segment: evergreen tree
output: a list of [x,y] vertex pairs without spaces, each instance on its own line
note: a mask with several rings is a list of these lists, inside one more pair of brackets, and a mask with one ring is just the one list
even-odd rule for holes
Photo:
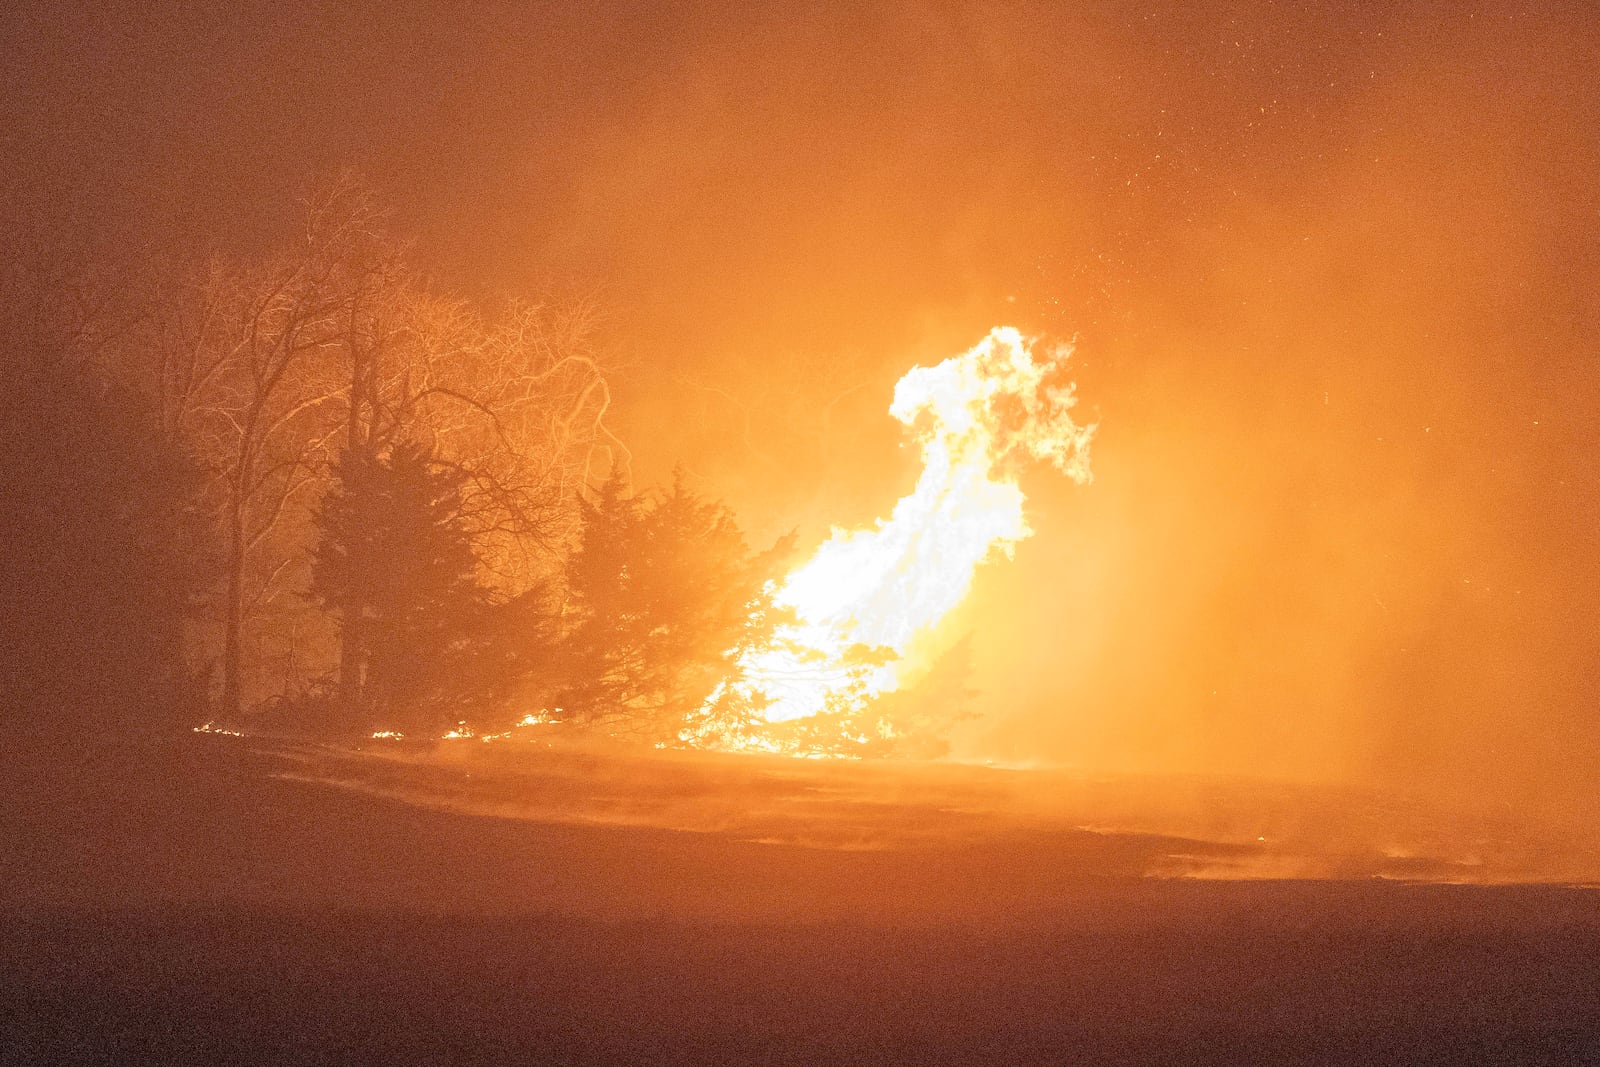
[[740,653],[772,630],[771,580],[790,543],[787,538],[765,553],[752,553],[728,508],[688,490],[680,471],[669,490],[643,498],[630,495],[620,477],[613,475],[583,506],[583,537],[567,563],[568,625],[565,652],[566,685],[560,701],[569,718],[582,722],[601,722],[654,739],[670,740],[730,672]]
[[334,486],[323,499],[317,518],[321,534],[312,565],[312,594],[335,611],[345,604],[362,604],[359,686],[353,687],[355,706],[342,709],[364,727],[377,724],[427,731],[451,723],[468,699],[463,684],[480,645],[489,603],[476,579],[477,559],[459,509],[464,475],[434,462],[424,447],[400,443],[386,457],[347,452],[337,461]]
[[640,671],[637,655],[642,643],[642,618],[634,591],[639,566],[638,547],[642,529],[642,503],[632,495],[621,472],[614,470],[590,497],[579,497],[581,535],[566,562],[565,637],[562,648],[562,687],[556,699],[569,720],[587,724],[614,717],[634,698],[633,684]]

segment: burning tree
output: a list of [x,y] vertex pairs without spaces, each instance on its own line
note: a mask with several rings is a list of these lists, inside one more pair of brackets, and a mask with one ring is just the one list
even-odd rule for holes
[[583,532],[566,565],[568,629],[562,658],[564,682],[558,701],[570,719],[664,742],[675,742],[686,718],[706,703],[743,653],[769,639],[779,617],[771,603],[777,566],[792,544],[787,538],[765,552],[751,552],[729,509],[691,491],[680,470],[669,489],[652,494],[632,495],[621,473],[613,473],[582,506]]
[[[1064,348],[1038,349],[1014,329],[997,328],[969,351],[902,377],[889,410],[920,446],[924,468],[914,490],[871,528],[835,531],[807,562],[780,578],[776,564],[788,546],[752,553],[727,508],[690,492],[680,475],[668,490],[636,496],[627,490],[629,455],[607,427],[611,388],[592,342],[590,310],[516,304],[495,317],[431,290],[388,235],[371,194],[345,180],[311,203],[302,235],[276,257],[163,273],[140,329],[127,331],[104,364],[143,390],[167,449],[190,458],[205,477],[197,497],[220,537],[222,568],[214,603],[223,717],[238,716],[268,640],[292,663],[304,637],[263,625],[269,607],[323,640],[337,699],[351,721],[434,713],[523,691],[565,717],[673,743],[786,751],[881,747],[923,718],[958,719],[965,700],[886,698],[929,672],[939,648],[931,633],[965,596],[979,565],[1029,536],[1017,471],[1037,459],[1084,483],[1094,426],[1075,423]],[[439,563],[387,585],[381,568],[410,553]],[[535,662],[554,640],[560,648],[540,685],[530,684]],[[583,497],[601,461],[612,474],[590,500]],[[482,679],[479,685],[444,685],[444,674]],[[284,692],[308,687],[286,666]]]
[[583,534],[568,563],[561,705],[563,718],[671,744],[798,754],[937,756],[945,751],[951,726],[973,714],[966,681],[971,649],[965,640],[939,650],[936,627],[965,597],[980,564],[1030,536],[1016,474],[1026,460],[1042,460],[1079,483],[1089,481],[1088,450],[1095,426],[1074,422],[1075,391],[1063,374],[1068,348],[1038,350],[1015,329],[998,328],[970,350],[932,367],[915,367],[898,382],[891,410],[920,443],[924,467],[916,486],[884,520],[862,530],[836,530],[811,558],[779,581],[775,553],[751,555],[726,509],[695,497],[678,478],[669,492],[636,498],[617,472],[582,506]]
[[1030,534],[1016,473],[1025,460],[1042,460],[1080,484],[1091,480],[1088,454],[1095,427],[1074,422],[1075,388],[1063,375],[1070,348],[1039,350],[1015,328],[997,328],[971,349],[931,367],[914,367],[897,384],[889,413],[906,426],[921,447],[923,469],[914,490],[871,528],[835,531],[808,561],[785,577],[772,602],[790,614],[766,640],[745,648],[722,691],[761,712],[753,727],[727,728],[709,713],[688,724],[686,736],[695,743],[722,748],[785,751],[867,751],[896,736],[895,720],[924,714],[929,699],[884,701],[924,668],[930,632],[965,598],[979,565],[997,553],[1007,555]]

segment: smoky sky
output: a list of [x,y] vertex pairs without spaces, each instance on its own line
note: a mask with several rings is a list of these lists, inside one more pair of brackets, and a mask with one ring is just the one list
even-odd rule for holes
[[1071,342],[1084,415],[1101,421],[1090,488],[1025,471],[1035,537],[985,572],[949,634],[972,632],[985,717],[962,738],[968,754],[1111,770],[1233,772],[1418,785],[1554,805],[1584,796],[1600,749],[1600,548],[1597,187],[1600,20],[1580,4],[1183,4],[193,5],[34,7],[3,16],[7,218],[111,255],[132,250],[256,250],[283,236],[309,187],[345,166],[375,182],[440,284],[484,299],[555,294],[595,299],[617,369],[618,419],[644,475],[660,478],[676,464],[733,504],[757,541],[797,528],[803,544],[886,511],[915,475],[886,406],[904,369],[963,350],[1000,322]]

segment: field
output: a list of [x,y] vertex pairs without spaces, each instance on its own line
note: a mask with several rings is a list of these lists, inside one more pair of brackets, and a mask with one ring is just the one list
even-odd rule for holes
[[[1584,1062],[1600,1056],[1600,909],[1594,890],[1558,884],[1443,884],[1505,882],[1538,850],[1504,826],[1366,798],[1233,782],[1082,781],[1060,772],[689,757],[651,758],[580,749],[517,752],[488,745],[361,751],[202,737],[175,747],[73,754],[83,787],[62,788],[59,768],[19,772],[5,829],[2,1062],[1097,1063]],[[1555,864],[1576,868],[1593,855],[1571,846]]]

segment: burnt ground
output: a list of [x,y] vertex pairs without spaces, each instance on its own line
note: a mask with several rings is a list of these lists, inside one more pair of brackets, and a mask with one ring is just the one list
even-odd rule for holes
[[[8,768],[0,860],[0,1063],[908,1063],[1600,1063],[1600,893],[1552,884],[1465,885],[1400,880],[1404,870],[1455,880],[1463,854],[1417,857],[1413,838],[1481,845],[1473,861],[1515,853],[1481,837],[1413,828],[1405,846],[1374,850],[1338,832],[1341,878],[1193,878],[1181,864],[1248,873],[1261,851],[1243,840],[1244,793],[1197,797],[1232,814],[1206,836],[1192,805],[1133,817],[1120,788],[1082,795],[1115,825],[1084,829],[1018,800],[1009,777],[890,775],[868,790],[850,769],[700,762],[628,768],[593,753],[515,769],[475,758],[401,760],[200,737],[174,746],[56,753]],[[1264,838],[1298,835],[1293,853],[1309,855],[1308,825],[1328,823],[1340,805],[1293,822],[1286,813],[1311,801],[1262,795]],[[529,774],[547,782],[547,797],[512,803]],[[1362,862],[1413,865],[1371,872]],[[573,779],[600,783],[582,797]]]

